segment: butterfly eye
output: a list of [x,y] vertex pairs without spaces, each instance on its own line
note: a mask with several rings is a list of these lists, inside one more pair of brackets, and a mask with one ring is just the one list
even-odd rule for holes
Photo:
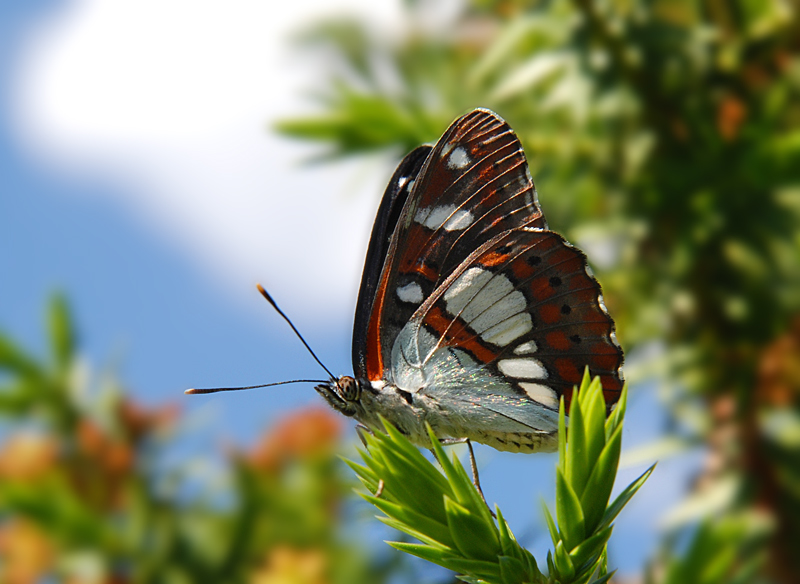
[[360,397],[360,387],[356,380],[352,377],[346,376],[342,376],[339,380],[339,387],[341,391],[341,395],[343,399],[349,402],[358,401]]

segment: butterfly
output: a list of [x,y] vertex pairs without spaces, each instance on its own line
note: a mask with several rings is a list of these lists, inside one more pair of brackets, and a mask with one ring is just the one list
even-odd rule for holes
[[618,400],[623,384],[620,368],[624,357],[597,281],[592,275],[585,254],[548,228],[520,141],[507,123],[492,111],[478,108],[455,121],[434,146],[422,145],[404,157],[391,179],[379,207],[368,248],[355,315],[352,352],[354,373],[316,386],[316,391],[336,410],[371,428],[380,428],[380,416],[391,422],[414,443],[428,447],[427,422],[439,438],[472,440],[505,451],[528,452],[556,449],[559,401],[562,396],[568,408],[574,384],[579,384],[585,368],[600,376],[609,408]]
[[[423,145],[410,152],[397,167],[382,198],[372,230],[355,313],[352,352],[354,376],[332,377],[314,387],[333,409],[377,430],[383,417],[417,445],[430,447],[426,424],[444,441],[476,441],[503,451],[528,452],[556,450],[560,398],[568,408],[574,385],[579,383],[587,366],[592,376],[600,376],[609,409],[621,395],[623,352],[615,337],[615,328],[584,254],[547,226],[520,141],[506,122],[491,110],[477,109],[456,120],[434,145]],[[266,298],[301,336],[265,291],[259,288]],[[194,394],[213,390],[188,390]]]

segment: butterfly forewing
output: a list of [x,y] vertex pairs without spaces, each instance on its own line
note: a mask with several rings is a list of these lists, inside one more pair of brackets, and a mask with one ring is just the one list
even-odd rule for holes
[[[356,309],[354,323],[352,355],[354,371],[357,377],[366,378],[367,329],[373,305],[382,295],[376,294],[381,274],[398,220],[416,179],[433,146],[423,145],[406,155],[395,171],[385,191],[374,222],[368,250],[363,271]],[[413,313],[414,306],[399,306],[396,318],[400,319],[407,318]]]
[[365,376],[371,380],[383,379],[389,365],[393,343],[408,318],[461,263],[481,243],[500,233],[523,226],[545,228],[546,224],[536,198],[536,193],[520,143],[507,123],[488,110],[476,110],[454,122],[429,154],[417,177],[392,235],[392,245],[388,250],[371,309],[366,337]]

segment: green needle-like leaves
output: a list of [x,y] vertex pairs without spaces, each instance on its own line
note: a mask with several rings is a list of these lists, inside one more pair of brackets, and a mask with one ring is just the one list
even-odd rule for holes
[[570,405],[568,430],[563,397],[559,425],[559,460],[556,485],[556,514],[558,529],[548,513],[551,537],[556,551],[550,563],[550,577],[560,582],[597,582],[606,575],[602,566],[606,544],[611,534],[611,525],[619,512],[652,472],[652,467],[635,481],[609,506],[609,501],[618,466],[621,448],[622,423],[627,393],[626,387],[614,412],[606,419],[606,406],[599,378],[591,379],[586,371],[580,390],[574,394]]
[[390,542],[394,547],[457,572],[463,581],[474,583],[560,583],[601,584],[608,581],[605,551],[616,515],[650,475],[651,468],[624,490],[610,506],[609,501],[619,461],[626,392],[622,395],[616,410],[606,419],[606,407],[599,378],[591,381],[587,372],[579,390],[574,393],[567,422],[562,401],[559,435],[559,462],[556,471],[556,521],[545,507],[544,513],[554,546],[547,559],[548,575],[542,574],[533,556],[518,544],[498,508],[494,519],[464,468],[455,456],[449,458],[430,429],[431,442],[441,470],[427,459],[391,424],[385,423],[385,432],[366,436],[367,450],[360,452],[366,466],[346,461],[369,490],[380,495],[362,495],[384,513],[383,522],[416,538],[420,543]]
[[394,547],[460,573],[467,581],[512,583],[519,582],[546,582],[531,554],[519,546],[498,510],[498,523],[492,516],[462,465],[455,457],[451,460],[432,434],[433,449],[445,474],[429,461],[392,426],[386,423],[386,434],[366,435],[368,450],[361,453],[366,467],[346,460],[369,490],[376,492],[381,479],[384,485],[379,497],[368,495],[363,496],[387,515],[381,518],[385,523],[418,539],[420,544],[393,542]]
[[74,356],[75,346],[75,334],[68,307],[65,298],[60,295],[55,295],[51,302],[48,322],[53,355],[56,366],[60,372],[66,371],[71,364]]

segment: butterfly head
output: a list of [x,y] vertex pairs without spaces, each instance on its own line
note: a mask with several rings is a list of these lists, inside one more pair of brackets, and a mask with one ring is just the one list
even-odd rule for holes
[[362,409],[361,401],[362,385],[358,380],[350,376],[342,376],[337,379],[333,379],[315,387],[316,391],[330,404],[332,408],[346,416],[351,417],[359,413]]

